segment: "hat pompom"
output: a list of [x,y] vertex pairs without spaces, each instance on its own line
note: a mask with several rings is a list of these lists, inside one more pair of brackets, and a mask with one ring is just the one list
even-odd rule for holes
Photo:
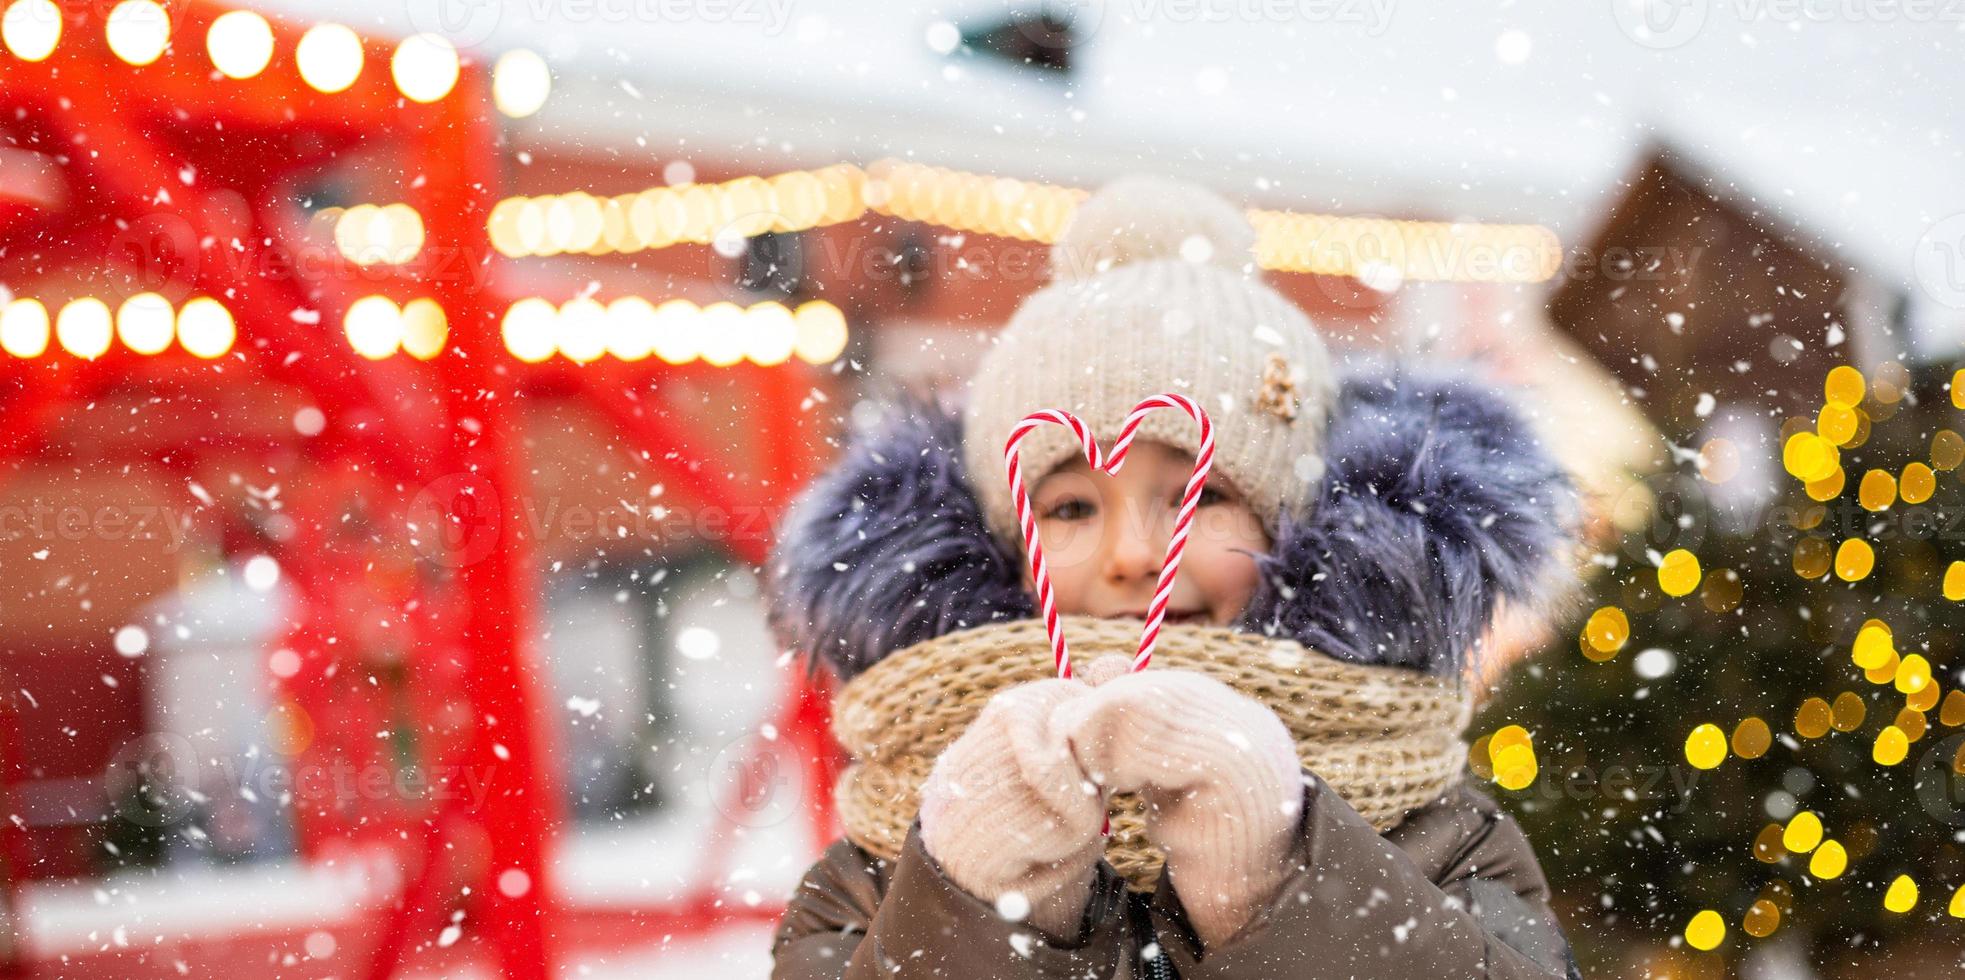
[[1182,259],[1242,272],[1252,261],[1256,232],[1239,209],[1205,187],[1188,182],[1148,176],[1128,176],[1111,181],[1079,205],[1052,249],[1052,277],[1061,281],[1080,281],[1116,266],[1160,259]]

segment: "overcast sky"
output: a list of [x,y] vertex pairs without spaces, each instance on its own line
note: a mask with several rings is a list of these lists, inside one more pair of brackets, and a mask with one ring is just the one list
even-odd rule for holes
[[1507,4],[1390,0],[1084,0],[1068,5],[1087,38],[1068,79],[1008,70],[949,47],[951,29],[999,18],[1011,5],[994,1],[901,6],[836,0],[335,0],[278,0],[266,9],[341,21],[382,36],[431,29],[485,55],[520,45],[543,53],[559,74],[555,99],[526,127],[539,138],[568,139],[653,155],[729,155],[799,164],[913,153],[927,162],[1079,183],[1138,168],[1194,176],[1256,202],[1356,211],[1549,222],[1570,242],[1586,236],[1637,155],[1657,137],[1677,143],[1752,195],[1886,277],[1906,273],[1920,238],[1936,221],[1965,210],[1965,108],[1965,0],[1526,0]]

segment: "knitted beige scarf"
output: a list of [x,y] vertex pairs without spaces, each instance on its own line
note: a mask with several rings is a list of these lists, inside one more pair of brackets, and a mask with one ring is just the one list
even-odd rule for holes
[[[1292,731],[1303,763],[1383,833],[1400,823],[1408,812],[1435,800],[1460,780],[1467,756],[1461,737],[1472,707],[1466,685],[1405,669],[1344,663],[1295,643],[1211,626],[1163,626],[1149,669],[1188,669],[1210,675],[1271,707]],[[895,859],[918,809],[919,792],[938,754],[958,737],[992,695],[1013,685],[1052,676],[1050,644],[1041,619],[1024,619],[956,632],[894,652],[841,688],[833,704],[833,730],[854,760],[834,790],[847,837],[876,856]],[[1106,859],[1137,890],[1151,890],[1160,873],[1164,856],[1144,835],[1143,803],[1133,795],[1114,797]],[[1131,657],[1138,645],[1138,621],[1062,616],[1075,663],[1084,665],[1109,652]]]

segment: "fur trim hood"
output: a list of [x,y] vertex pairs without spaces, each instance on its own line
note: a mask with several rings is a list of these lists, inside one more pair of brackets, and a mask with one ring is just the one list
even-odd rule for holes
[[[1556,615],[1576,594],[1572,558],[1579,520],[1576,486],[1500,392],[1468,378],[1376,364],[1346,369],[1327,431],[1324,469],[1306,514],[1285,515],[1270,552],[1258,557],[1262,580],[1237,629],[1292,639],[1340,660],[1405,667],[1443,675],[1457,673],[1479,645],[1502,602]],[[962,460],[960,412],[917,396],[896,401],[879,421],[856,436],[837,464],[806,488],[788,514],[766,570],[769,623],[780,645],[805,651],[848,680],[891,652],[956,630],[1035,615],[1034,600],[1022,587],[1021,554],[1007,551],[989,534]]]

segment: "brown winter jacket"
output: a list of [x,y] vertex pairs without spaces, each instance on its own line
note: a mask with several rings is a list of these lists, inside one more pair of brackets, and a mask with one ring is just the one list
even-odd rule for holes
[[[1281,977],[1420,978],[1558,978],[1579,976],[1548,902],[1548,888],[1531,848],[1515,822],[1484,794],[1462,785],[1381,836],[1343,800],[1311,778],[1302,821],[1288,860],[1295,873],[1239,934],[1218,948],[1204,949],[1184,918],[1176,883],[1165,879],[1152,895],[1132,893],[1104,861],[1077,937],[1067,944],[1050,941],[1025,924],[1012,922],[947,879],[920,843],[917,823],[896,863],[888,864],[846,840],[834,844],[808,873],[792,898],[774,941],[776,980],[873,980],[877,978],[1220,978],[1226,980]],[[1164,958],[1147,958],[1154,945]]]

